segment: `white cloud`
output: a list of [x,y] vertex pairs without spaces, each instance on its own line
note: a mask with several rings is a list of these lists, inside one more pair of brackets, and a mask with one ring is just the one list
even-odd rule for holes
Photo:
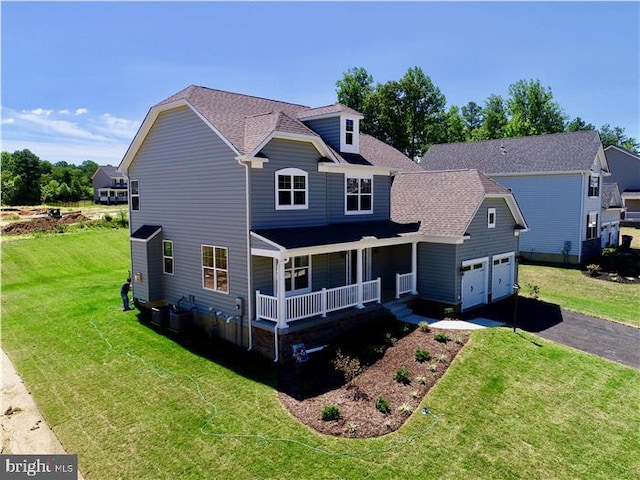
[[54,162],[63,161],[78,163],[88,159],[101,163],[118,164],[138,129],[141,122],[118,117],[108,113],[98,114],[90,114],[87,108],[51,110],[43,108],[19,111],[2,106],[3,128],[2,137],[2,150],[11,151],[29,149],[43,160]]

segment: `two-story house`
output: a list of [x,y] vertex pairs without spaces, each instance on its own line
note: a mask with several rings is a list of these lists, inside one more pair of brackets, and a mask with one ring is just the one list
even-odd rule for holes
[[609,146],[604,150],[611,172],[611,176],[605,179],[605,183],[617,183],[622,201],[625,223],[635,226],[640,226],[640,157],[624,149],[614,146]]
[[128,183],[126,177],[116,167],[109,165],[99,166],[93,175],[92,180],[94,195],[94,203],[111,204],[128,203]]
[[[189,316],[200,329],[279,360],[291,355],[290,346],[301,341],[311,348],[382,310],[381,301],[419,292],[419,244],[430,240],[429,232],[421,231],[420,218],[396,220],[391,213],[391,187],[400,172],[423,172],[420,167],[392,147],[359,131],[361,114],[340,104],[316,108],[195,86],[191,86],[151,108],[119,166],[129,179],[132,277],[134,303],[142,310],[152,310],[160,318],[163,305],[173,305],[177,311],[169,313],[169,325]],[[431,240],[464,243],[465,233],[456,229],[455,236],[434,234]],[[460,276],[465,265],[452,265],[447,275]],[[449,299],[461,303],[454,289],[461,286],[452,280]],[[504,232],[490,228],[480,235]],[[507,234],[513,241],[514,224]],[[510,196],[503,188],[499,194]]]
[[420,165],[427,170],[474,168],[482,172],[513,192],[528,223],[529,231],[522,234],[520,241],[520,254],[529,260],[576,264],[585,263],[592,257],[600,253],[601,212],[602,202],[601,195],[603,178],[609,175],[607,160],[597,131],[581,131],[576,132],[460,143],[433,145],[421,159]]

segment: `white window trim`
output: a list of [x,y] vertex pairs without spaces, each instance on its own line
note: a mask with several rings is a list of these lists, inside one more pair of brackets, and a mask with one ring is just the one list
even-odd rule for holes
[[[374,193],[374,180],[373,175],[361,174],[351,174],[345,173],[344,178],[344,215],[364,215],[373,213]],[[354,179],[359,179],[357,180],[367,179],[371,181],[371,208],[368,210],[347,210],[347,198],[348,194],[347,189],[348,179]],[[361,194],[358,192],[359,206],[360,204],[360,198]]]
[[[287,272],[293,273],[292,272],[294,268],[293,266],[295,263],[295,258],[304,257],[308,257],[308,275],[309,283],[307,288],[295,290],[285,291],[285,296],[288,297],[294,296],[301,295],[312,292],[312,255],[298,255],[295,257],[290,257],[289,262],[286,263],[284,268],[285,270],[285,277]],[[274,294],[277,295],[278,284],[277,277],[277,262],[274,258],[273,265],[273,279],[275,288],[274,289]],[[294,283],[292,279],[291,285],[293,286]]]
[[[600,194],[602,186],[600,178],[600,175],[596,173],[590,173],[588,178],[587,185],[587,196],[590,198],[596,198],[600,196]],[[597,178],[598,184],[596,188],[597,191],[595,195],[591,195],[591,179],[593,178]]]
[[[169,275],[173,275],[175,271],[175,263],[173,245],[173,241],[169,240],[163,240],[163,273]],[[167,273],[166,269],[166,265],[165,261],[169,258],[170,258],[172,262],[172,271]],[[165,243],[170,243],[171,245],[171,251],[172,255],[170,256],[165,255]]]
[[[131,210],[134,211],[140,211],[141,202],[140,195],[140,187],[139,180],[131,180],[130,183],[130,200]],[[133,194],[133,189],[132,185],[134,181],[138,186],[137,190],[138,192],[137,194]],[[134,203],[133,200],[134,196],[138,198],[138,208],[136,209],[133,208]]]
[[[340,151],[347,153],[359,153],[359,128],[360,116],[342,114],[340,117]],[[353,121],[353,125],[352,138],[352,144],[346,144],[347,131],[346,128],[347,120]]]
[[[496,226],[497,221],[496,208],[488,208],[487,213],[487,228],[495,228]],[[491,217],[493,214],[493,221],[491,221]]]
[[[589,211],[587,215],[587,231],[585,231],[585,239],[587,240],[591,240],[595,239],[599,237],[599,228],[598,230],[599,215],[597,211]],[[591,228],[589,225],[590,218],[595,215],[595,226],[593,230],[595,234],[591,237],[589,237],[588,232]]]
[[[203,244],[201,247],[200,259],[202,280],[202,289],[209,291],[214,291],[218,293],[225,294],[229,294],[230,288],[229,261],[229,253],[227,247],[223,247],[212,245],[207,245]],[[216,250],[217,249],[225,250],[226,252],[227,265],[226,268],[219,268],[215,266]],[[214,265],[213,267],[204,266],[202,258],[203,254],[203,249],[206,247],[214,249],[213,253]],[[222,271],[226,272],[227,278],[227,291],[221,290],[217,288],[217,271]],[[205,286],[205,269],[212,269],[214,274],[213,281],[214,288],[210,288]]]
[[[275,210],[301,210],[308,209],[309,199],[309,191],[308,172],[297,168],[286,168],[275,171],[274,185],[275,189]],[[278,177],[281,176],[304,176],[305,180],[305,203],[298,205],[290,204],[292,205],[279,205],[279,186]],[[292,183],[292,195],[293,193],[293,181]],[[293,195],[292,196],[292,203],[293,201]]]

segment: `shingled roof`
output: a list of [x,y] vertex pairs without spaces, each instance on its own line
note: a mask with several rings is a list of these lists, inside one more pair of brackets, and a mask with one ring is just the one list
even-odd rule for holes
[[425,170],[439,170],[473,168],[487,174],[503,174],[589,171],[602,147],[598,131],[579,131],[575,132],[471,142],[433,145],[421,159],[420,164]]
[[601,206],[603,210],[610,208],[618,208],[622,207],[622,201],[620,191],[617,183],[602,183],[601,200]]
[[[401,223],[420,222],[420,234],[432,236],[457,237],[464,236],[480,205],[487,196],[509,197],[515,207],[515,202],[509,191],[476,170],[468,169],[425,172],[401,173],[395,177],[391,192],[391,217],[393,221]],[[526,226],[518,210],[514,216],[522,222],[522,227]]]

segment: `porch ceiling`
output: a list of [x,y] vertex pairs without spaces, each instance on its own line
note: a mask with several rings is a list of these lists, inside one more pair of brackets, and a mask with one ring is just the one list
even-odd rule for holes
[[321,226],[256,230],[252,233],[285,250],[300,249],[304,248],[367,242],[396,239],[402,243],[411,241],[409,237],[417,235],[420,227],[419,222],[403,224],[390,221],[376,221],[374,222],[362,222],[338,223]]

